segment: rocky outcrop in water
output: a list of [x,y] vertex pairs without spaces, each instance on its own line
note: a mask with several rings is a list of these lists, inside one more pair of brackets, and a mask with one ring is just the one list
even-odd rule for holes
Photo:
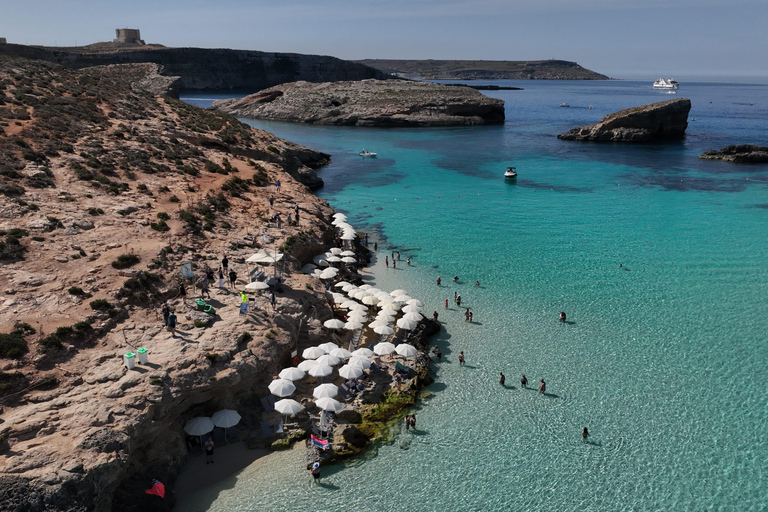
[[512,79],[552,80],[607,80],[609,77],[584,68],[575,62],[551,59],[542,61],[503,61],[481,60],[408,60],[369,59],[356,62],[370,66],[385,72],[408,78],[417,78],[429,80],[443,79],[450,80],[489,80]]
[[221,100],[214,102],[212,108],[235,116],[329,125],[345,125],[399,127],[454,126],[499,123],[504,122],[504,102],[484,95],[468,87],[450,87],[434,83],[397,80],[364,80],[352,82],[318,83],[298,82],[279,85],[240,99]]
[[736,163],[768,163],[768,147],[764,147],[753,145],[730,145],[718,150],[709,150],[700,155],[699,158],[706,159],[721,160]]
[[681,98],[622,110],[606,116],[601,119],[599,123],[583,127],[574,128],[566,133],[558,135],[558,139],[569,140],[624,142],[650,142],[656,140],[673,140],[683,138],[688,124],[687,120],[691,105],[690,99]]

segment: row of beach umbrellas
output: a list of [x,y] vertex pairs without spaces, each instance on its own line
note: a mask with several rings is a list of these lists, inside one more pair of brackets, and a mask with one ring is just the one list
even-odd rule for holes
[[239,423],[241,416],[234,410],[225,409],[215,413],[210,417],[196,417],[187,422],[184,427],[184,431],[189,435],[194,436],[202,436],[212,431],[215,427],[228,428],[235,426]]

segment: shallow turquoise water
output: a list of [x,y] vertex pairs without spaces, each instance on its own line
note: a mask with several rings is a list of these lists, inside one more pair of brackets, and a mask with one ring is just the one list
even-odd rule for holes
[[[493,93],[508,102],[505,126],[467,129],[389,130],[314,127],[276,123],[253,123],[280,136],[332,153],[333,164],[321,172],[327,186],[319,193],[380,241],[380,256],[396,247],[404,258],[396,271],[377,262],[373,270],[376,284],[385,289],[404,288],[439,312],[446,329],[436,341],[444,351],[433,398],[418,407],[419,433],[371,451],[365,460],[324,470],[323,487],[310,487],[300,451],[280,454],[258,463],[234,479],[183,502],[180,510],[543,510],[762,510],[768,508],[768,394],[765,390],[768,356],[765,331],[768,240],[768,166],[738,166],[696,159],[699,152],[737,142],[763,143],[768,126],[768,87],[742,84],[693,84],[680,90],[695,103],[686,141],[663,146],[600,145],[558,141],[554,135],[623,107],[665,99],[641,83],[523,83],[526,90]],[[466,324],[461,309],[443,304],[456,290],[474,313],[474,324]],[[548,397],[519,387],[519,375],[525,372],[533,389],[541,377],[547,381]],[[518,166],[518,184],[507,184],[500,177],[506,164]],[[375,160],[355,156],[364,147],[380,154]],[[589,426],[592,442],[582,444],[580,430]],[[557,322],[558,312],[567,311],[570,325]],[[460,368],[455,357],[462,349],[468,364]],[[499,370],[507,375],[507,389],[498,385]],[[556,107],[567,100],[571,109]]]

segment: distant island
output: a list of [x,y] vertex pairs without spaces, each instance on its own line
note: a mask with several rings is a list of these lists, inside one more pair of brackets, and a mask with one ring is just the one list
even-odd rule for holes
[[489,80],[512,79],[551,80],[608,80],[608,76],[586,69],[574,62],[559,60],[517,61],[467,60],[404,60],[368,59],[355,62],[404,78],[413,78],[431,80]]

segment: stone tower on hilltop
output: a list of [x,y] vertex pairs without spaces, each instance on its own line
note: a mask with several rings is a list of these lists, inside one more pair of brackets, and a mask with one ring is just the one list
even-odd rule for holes
[[121,28],[123,29],[116,29],[116,39],[112,42],[119,43],[128,43],[145,45],[146,44],[141,38],[139,29]]

